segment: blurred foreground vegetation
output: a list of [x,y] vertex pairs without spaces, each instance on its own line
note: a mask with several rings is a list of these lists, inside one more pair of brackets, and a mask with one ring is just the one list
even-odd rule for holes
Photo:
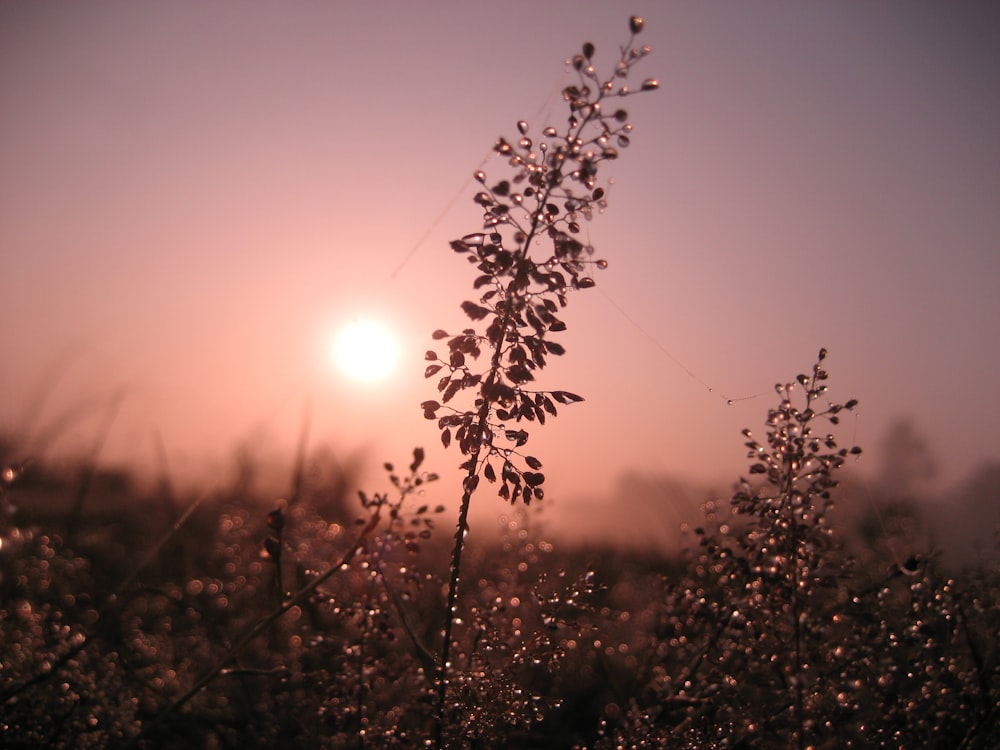
[[[355,495],[349,477],[302,471],[288,500],[260,497],[240,484],[211,496],[174,497],[168,485],[141,491],[125,471],[57,470],[18,462],[10,441],[5,446],[0,542],[0,724],[4,747],[420,747],[430,736],[434,710],[433,677],[444,609],[450,524],[434,503],[442,494],[415,456],[410,468],[387,467],[386,493]],[[456,629],[458,679],[450,707],[453,744],[466,747],[998,747],[1000,572],[992,561],[947,568],[923,544],[915,514],[887,501],[877,515],[838,525],[833,507],[809,543],[814,562],[789,583],[780,572],[779,550],[749,549],[745,533],[767,513],[740,518],[736,501],[706,502],[703,525],[688,530],[686,548],[656,554],[595,546],[577,548],[535,532],[531,508],[509,508],[494,532],[478,528],[463,571],[463,619]],[[291,598],[333,565],[333,574],[291,607]],[[239,650],[242,637],[282,608],[287,608]]]

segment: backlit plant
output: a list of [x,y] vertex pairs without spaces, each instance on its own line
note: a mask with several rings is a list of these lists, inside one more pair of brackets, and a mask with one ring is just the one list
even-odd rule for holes
[[[837,485],[856,448],[840,446],[836,424],[856,403],[829,401],[825,349],[810,371],[779,385],[762,437],[743,432],[750,468],[728,500],[708,500],[689,549],[653,552],[549,542],[535,524],[544,481],[540,461],[525,450],[531,428],[581,397],[535,384],[548,359],[564,352],[557,340],[570,291],[592,287],[596,261],[580,226],[605,206],[598,170],[629,143],[625,80],[649,49],[632,46],[643,21],[632,18],[631,35],[608,81],[592,68],[592,44],[569,61],[577,81],[562,92],[570,113],[559,129],[546,125],[537,136],[522,122],[516,139],[496,142],[503,176],[477,175],[483,225],[451,246],[475,266],[477,298],[462,305],[473,327],[433,334],[445,349],[428,354],[427,377],[436,378],[440,395],[422,406],[446,445],[458,445],[465,472],[455,542],[436,537],[442,491],[418,447],[406,468],[386,464],[388,492],[348,494],[352,472],[307,460],[303,446],[287,501],[254,495],[248,482],[195,496],[177,517],[175,499],[131,489],[64,518],[45,504],[82,497],[74,482],[15,456],[13,445],[0,436],[0,743],[5,748],[167,747],[480,748],[995,748],[1000,725],[1000,568],[986,559],[965,570],[949,569],[920,546],[914,526],[889,523],[871,500],[879,524],[859,533],[838,520],[834,506],[858,501],[857,493]],[[465,546],[470,500],[484,476],[507,502],[498,532]],[[101,494],[96,466],[84,473],[95,501]]]
[[[479,299],[462,303],[463,312],[476,325],[453,334],[439,328],[432,337],[447,344],[447,352],[427,351],[426,378],[438,376],[439,399],[422,403],[425,417],[436,420],[446,447],[454,440],[463,456],[463,490],[454,544],[439,676],[440,711],[444,711],[461,566],[470,503],[482,477],[499,485],[499,496],[513,502],[543,498],[542,461],[522,450],[530,437],[525,425],[557,415],[557,407],[583,400],[570,391],[536,388],[536,376],[551,356],[561,356],[566,350],[553,336],[567,327],[559,315],[571,291],[594,287],[593,270],[607,267],[607,262],[593,257],[593,248],[582,240],[581,225],[606,206],[606,188],[599,184],[598,173],[606,162],[617,159],[630,142],[632,126],[620,102],[634,93],[658,89],[658,81],[648,78],[634,91],[625,83],[635,67],[651,50],[633,43],[645,24],[640,17],[630,18],[631,35],[610,75],[601,78],[593,62],[594,44],[586,43],[570,61],[578,80],[561,91],[569,113],[561,126],[547,125],[535,136],[527,121],[518,121],[515,139],[498,138],[493,151],[507,163],[502,177],[491,177],[481,170],[474,175],[483,188],[473,198],[483,212],[481,229],[451,243],[452,250],[466,257],[478,272],[473,284]],[[452,400],[462,392],[471,392],[470,403],[457,407]]]

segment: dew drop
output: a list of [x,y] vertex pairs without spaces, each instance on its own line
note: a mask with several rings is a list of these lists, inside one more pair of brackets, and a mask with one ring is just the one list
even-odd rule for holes
[[596,264],[599,269],[606,269],[608,266],[608,261],[607,261],[603,259],[596,260]]

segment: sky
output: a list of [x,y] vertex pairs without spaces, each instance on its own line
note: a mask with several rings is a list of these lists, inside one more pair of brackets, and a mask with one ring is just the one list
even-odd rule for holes
[[[565,64],[585,40],[595,44],[597,69],[610,72],[633,12],[647,21],[638,42],[654,48],[636,75],[660,80],[660,90],[627,100],[635,137],[612,170],[608,209],[585,228],[598,256],[609,261],[595,288],[573,296],[566,311],[565,356],[552,362],[540,384],[585,396],[532,435],[530,446],[546,467],[547,504],[589,512],[645,481],[668,476],[727,488],[747,467],[741,428],[761,429],[777,383],[809,370],[820,347],[827,347],[832,399],[859,399],[858,416],[841,424],[841,438],[867,449],[855,471],[877,473],[880,441],[895,420],[907,416],[932,449],[941,482],[953,482],[1000,455],[1000,402],[994,394],[1000,355],[1000,7],[982,2],[713,3],[636,1],[627,11],[609,2],[51,2],[5,1],[0,10],[0,425],[30,453],[53,457],[99,450],[100,461],[170,473],[175,480],[224,482],[239,452],[285,471],[308,414],[308,444],[362,465],[365,482],[380,483],[382,461],[405,464],[414,446],[428,447],[427,467],[447,476],[461,460],[454,447],[446,453],[418,405],[436,393],[422,375],[432,330],[466,327],[459,303],[473,297],[471,268],[448,248],[449,241],[481,228],[472,172],[504,176],[490,146],[523,118],[536,130],[565,120],[559,91],[572,80]],[[354,319],[379,319],[402,345],[396,370],[381,383],[358,384],[330,366],[328,351],[335,333]],[[443,482],[434,492],[450,503],[457,485]]]

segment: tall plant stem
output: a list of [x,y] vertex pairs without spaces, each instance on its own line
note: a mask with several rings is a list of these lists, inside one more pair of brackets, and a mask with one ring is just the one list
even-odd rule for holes
[[[461,574],[461,562],[465,538],[469,529],[468,515],[472,497],[478,483],[479,460],[483,444],[482,439],[477,439],[467,462],[468,468],[463,483],[463,491],[451,560],[443,639],[437,677],[437,708],[434,726],[433,744],[434,748],[441,748],[443,741],[454,624],[458,605],[458,590]],[[492,344],[491,361],[486,383],[494,383],[500,376],[506,329],[513,319],[514,307],[510,302],[518,292],[520,274],[515,274],[515,278],[507,286],[505,297],[507,302],[497,338]],[[476,436],[487,433],[493,402],[484,396],[476,418]],[[530,246],[539,229],[539,222],[535,219],[523,245],[524,251],[518,258],[518,263],[526,263]],[[551,186],[546,189],[543,200],[547,199],[553,190]]]
[[786,473],[785,501],[789,512],[790,554],[792,569],[792,576],[790,598],[790,611],[794,636],[795,682],[795,718],[797,747],[802,750],[806,747],[804,732],[805,724],[804,720],[803,681],[804,675],[802,649],[802,639],[799,594],[799,542],[796,513],[793,503],[794,481],[793,459],[789,457],[786,461]]

